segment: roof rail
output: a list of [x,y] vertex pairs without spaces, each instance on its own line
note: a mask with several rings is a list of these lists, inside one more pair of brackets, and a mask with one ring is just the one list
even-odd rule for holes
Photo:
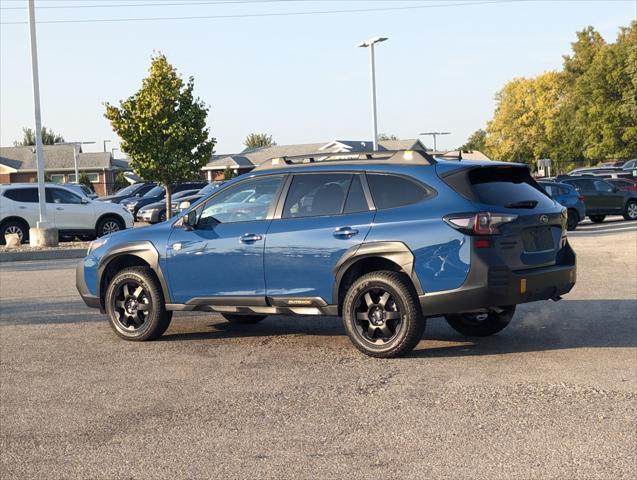
[[321,152],[302,155],[277,157],[269,159],[257,166],[254,170],[261,170],[294,167],[317,163],[331,162],[348,163],[355,163],[359,162],[374,163],[404,164],[411,165],[432,165],[438,162],[432,156],[420,150],[386,150],[382,151],[344,152]]

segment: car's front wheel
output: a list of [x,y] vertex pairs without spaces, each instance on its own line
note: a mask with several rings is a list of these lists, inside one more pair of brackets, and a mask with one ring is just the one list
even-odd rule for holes
[[595,223],[602,223],[604,220],[606,216],[604,215],[590,215],[589,217],[592,222]]
[[162,335],[170,324],[172,317],[172,312],[166,311],[163,294],[158,281],[152,270],[146,267],[131,267],[122,270],[113,277],[107,288],[105,296],[105,307],[111,327],[117,335],[127,340],[140,341],[155,339]]
[[25,243],[28,239],[29,231],[29,227],[25,222],[18,220],[7,220],[1,224],[0,229],[0,245],[5,245],[5,234],[17,234],[20,241],[20,243]]
[[220,314],[230,323],[245,324],[253,324],[257,323],[261,321],[267,317],[267,315],[251,315],[233,314],[224,313]]
[[99,237],[113,233],[120,230],[123,230],[125,227],[124,223],[119,219],[115,217],[109,216],[104,218],[99,221],[96,227],[96,235]]
[[508,306],[498,310],[493,310],[487,313],[465,313],[450,315],[445,317],[449,325],[458,332],[466,336],[480,337],[489,336],[499,332],[508,326],[515,312],[515,306]]
[[636,220],[637,218],[637,201],[635,200],[629,200],[626,205],[624,216],[625,220]]
[[362,276],[352,284],[345,296],[342,309],[344,327],[352,343],[362,352],[373,357],[389,358],[404,355],[413,349],[422,338],[426,322],[421,312],[417,295],[408,278],[403,274],[391,271],[376,271]]

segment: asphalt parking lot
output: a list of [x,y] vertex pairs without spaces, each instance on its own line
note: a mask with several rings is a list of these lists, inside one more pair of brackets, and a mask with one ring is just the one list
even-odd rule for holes
[[381,360],[365,357],[352,347],[338,318],[273,317],[253,326],[230,325],[214,314],[177,314],[162,340],[140,344],[118,340],[100,314],[85,307],[74,288],[74,260],[0,264],[1,471],[0,478],[166,478],[328,478],[605,479],[636,478],[637,467],[637,222],[612,221],[601,224],[585,223],[568,235],[578,255],[578,284],[563,301],[521,305],[511,326],[494,337],[474,340],[461,337],[440,319],[429,320],[425,336],[413,354],[403,359]]

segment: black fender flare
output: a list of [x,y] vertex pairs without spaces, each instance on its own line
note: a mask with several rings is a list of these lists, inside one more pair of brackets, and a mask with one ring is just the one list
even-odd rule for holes
[[413,253],[405,243],[397,241],[380,241],[366,243],[352,247],[344,253],[334,267],[334,276],[335,280],[333,285],[332,298],[338,303],[340,286],[344,276],[348,269],[357,262],[366,258],[382,258],[391,261],[400,267],[400,271],[408,276],[411,280],[419,296],[424,294],[414,268],[414,262],[415,258]]

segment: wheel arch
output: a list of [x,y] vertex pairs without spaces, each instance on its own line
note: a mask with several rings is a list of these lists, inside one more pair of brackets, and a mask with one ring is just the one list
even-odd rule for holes
[[111,279],[120,271],[125,268],[136,266],[141,266],[150,268],[159,282],[166,303],[170,303],[170,296],[165,277],[159,264],[159,254],[154,245],[148,241],[141,241],[120,245],[110,250],[100,259],[97,271],[97,290],[99,294],[101,308],[104,309],[104,295],[107,287]]
[[16,221],[21,223],[26,226],[27,230],[27,234],[30,227],[30,225],[28,221],[22,217],[21,217],[17,215],[12,215],[5,218],[0,222],[0,226],[2,226],[11,221]]
[[97,235],[97,233],[98,227],[100,223],[101,222],[105,219],[111,217],[116,219],[121,222],[125,229],[126,227],[126,223],[123,217],[117,213],[113,212],[108,212],[101,214],[97,219],[95,225],[95,231]]
[[346,291],[356,278],[373,271],[388,270],[403,273],[408,277],[418,295],[423,295],[423,291],[414,269],[414,254],[403,242],[371,242],[354,247],[345,252],[334,268],[335,280],[332,293],[332,298],[338,306],[338,315],[342,314],[341,308]]

